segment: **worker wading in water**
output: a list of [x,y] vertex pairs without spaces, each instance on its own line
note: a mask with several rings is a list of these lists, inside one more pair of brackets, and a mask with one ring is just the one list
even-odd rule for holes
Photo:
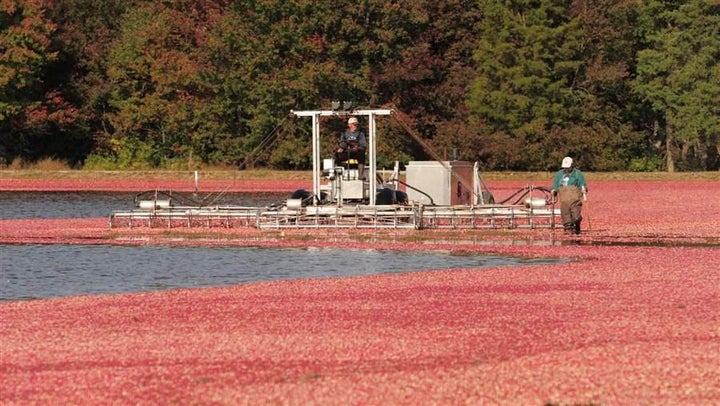
[[571,233],[580,234],[582,217],[581,214],[583,202],[587,200],[587,187],[584,175],[579,169],[575,168],[571,157],[566,157],[562,160],[561,169],[555,174],[552,187],[553,196],[558,198],[560,203],[561,217],[564,229],[566,233]]

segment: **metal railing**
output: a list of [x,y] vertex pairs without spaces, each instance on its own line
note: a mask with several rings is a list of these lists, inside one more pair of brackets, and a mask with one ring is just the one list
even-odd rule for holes
[[378,206],[356,205],[334,206],[310,206],[291,209],[284,207],[276,209],[234,206],[218,207],[195,207],[189,206],[136,209],[128,211],[114,211],[109,216],[109,228],[128,227],[165,227],[169,228],[184,227],[224,227],[228,228],[241,227],[252,227],[260,229],[305,228],[402,229],[475,229],[554,228],[559,222],[559,210],[553,205],[545,207],[534,207],[526,205],[427,206],[421,205],[388,205]]

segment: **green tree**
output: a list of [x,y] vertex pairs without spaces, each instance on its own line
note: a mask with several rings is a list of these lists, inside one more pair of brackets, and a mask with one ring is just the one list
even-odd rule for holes
[[[462,143],[467,134],[463,108],[464,92],[470,78],[472,53],[475,38],[472,32],[478,16],[474,1],[431,2],[370,0],[361,2],[346,1],[332,2],[294,1],[263,1],[236,3],[216,26],[209,43],[213,69],[209,77],[216,94],[214,111],[228,126],[217,132],[229,141],[235,133],[235,156],[241,158],[257,147],[290,110],[329,107],[331,100],[352,100],[363,106],[394,106],[408,113],[406,122],[425,138],[435,141],[436,147],[445,150]],[[284,167],[309,166],[308,126],[285,126],[275,150],[266,158],[266,162]],[[427,155],[410,138],[402,127],[390,119],[380,123],[379,159],[389,161]],[[344,126],[343,120],[325,121],[327,137],[325,144],[332,149],[337,134]]]
[[110,152],[111,126],[104,115],[109,109],[108,100],[114,83],[108,78],[107,69],[110,47],[120,31],[121,17],[129,9],[135,7],[139,0],[64,0],[54,2],[48,11],[57,25],[55,36],[59,51],[58,59],[52,66],[54,80],[63,85],[65,95],[78,109],[78,121],[65,140],[78,155],[77,159],[81,161],[90,153],[103,154]]
[[[458,159],[479,160],[489,169],[554,169],[564,154],[572,154],[585,169],[604,170],[653,167],[656,142],[671,134],[667,146],[686,167],[717,160],[717,55],[711,32],[717,2],[674,2],[623,0],[501,0],[395,1],[373,0],[332,2],[263,0],[232,2],[224,0],[179,0],[170,2],[103,0],[8,0],[0,2],[0,91],[0,134],[4,156],[74,155],[76,161],[92,150],[121,166],[194,165],[200,162],[236,165],[251,161],[283,168],[308,168],[310,163],[309,124],[288,119],[289,110],[329,107],[331,100],[354,100],[362,106],[397,106],[405,126],[391,119],[379,121],[378,160],[389,165],[394,159],[450,158],[456,149]],[[344,119],[323,120],[324,154],[330,153]],[[661,59],[663,52],[688,47],[692,55]],[[635,66],[639,36],[645,48]],[[422,142],[410,139],[405,124]],[[637,14],[642,5],[645,14],[638,25]],[[18,39],[23,31],[35,42]]]
[[664,142],[666,169],[674,172],[677,162],[684,169],[720,169],[718,154],[720,146],[720,36],[718,30],[720,26],[720,1],[691,0],[680,2],[649,0],[643,9],[640,29],[640,33],[647,47],[638,53],[637,76],[633,83],[635,90],[656,114],[658,142]]
[[[311,57],[304,52],[310,46],[303,44],[306,34],[303,30],[311,24],[305,19],[314,16],[309,3],[303,6],[302,2],[259,1],[235,3],[212,27],[207,44],[210,63],[205,78],[214,95],[210,110],[217,124],[214,132],[216,141],[225,145],[224,156],[215,157],[221,162],[238,164],[242,162],[283,119],[292,108],[306,108],[304,100],[314,91],[311,84],[314,75],[324,75],[327,69],[301,72],[302,61]],[[309,154],[305,154],[303,143],[287,149],[289,155],[283,154],[286,165],[307,165]]]
[[618,0],[593,3],[554,0],[532,1],[495,1],[482,2],[481,8],[483,17],[479,32],[481,38],[475,57],[477,64],[477,77],[471,86],[468,101],[474,120],[488,125],[488,134],[480,146],[486,153],[488,166],[497,168],[545,170],[555,168],[563,155],[572,155],[587,169],[603,170],[624,168],[629,160],[628,147],[637,137],[622,115],[628,87],[623,85],[630,73],[626,62],[632,47],[628,47],[628,33],[634,10],[632,2]]
[[[420,145],[411,144],[408,151],[416,158],[434,156],[449,159],[454,149],[458,151],[457,159],[477,159],[477,140],[481,132],[478,127],[468,122],[468,112],[465,105],[466,91],[473,77],[473,66],[472,55],[478,44],[478,38],[474,31],[481,17],[477,1],[453,0],[444,2],[430,1],[413,1],[392,3],[385,6],[382,19],[376,31],[382,48],[389,50],[373,72],[374,91],[378,99],[391,103],[407,114],[405,119],[415,132],[425,140],[431,151],[420,150]],[[400,133],[397,138],[408,138],[406,134]]]
[[198,146],[194,135],[203,124],[203,106],[207,99],[207,92],[201,80],[201,68],[204,58],[202,52],[202,28],[205,22],[194,13],[188,13],[183,2],[175,2],[172,8],[151,2],[130,10],[124,15],[119,36],[110,49],[107,74],[113,85],[107,101],[110,110],[103,115],[111,127],[111,145],[122,166],[151,166],[164,165],[174,160],[188,161],[191,166]]
[[[382,15],[385,2],[377,1],[329,3],[299,0],[295,1],[263,1],[235,3],[215,26],[208,44],[212,67],[208,79],[216,95],[213,110],[225,127],[218,131],[234,148],[233,157],[240,162],[253,150],[264,143],[265,138],[287,116],[291,109],[329,108],[332,100],[352,100],[363,106],[375,103],[371,73],[380,67],[387,44],[379,44],[373,31]],[[280,167],[308,167],[310,161],[308,125],[284,125],[273,151],[269,151],[264,161]],[[331,148],[337,131],[344,126],[341,120],[327,120],[327,141],[323,144]]]

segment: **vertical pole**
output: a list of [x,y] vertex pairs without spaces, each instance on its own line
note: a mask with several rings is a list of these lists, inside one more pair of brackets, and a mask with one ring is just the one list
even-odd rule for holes
[[369,119],[369,170],[370,168],[368,179],[370,188],[369,193],[369,204],[373,207],[376,203],[376,133],[376,117],[375,113],[371,113],[368,115]]
[[320,175],[321,171],[320,158],[320,113],[316,113],[312,115],[312,148],[313,170],[313,205],[317,206],[320,196]]
[[399,178],[400,170],[399,161],[395,161],[394,165],[394,169],[392,174],[392,178],[393,186],[395,190],[399,190]]
[[473,197],[471,205],[473,207],[478,204],[486,204],[483,200],[482,193],[482,189],[480,185],[479,176],[479,163],[476,161],[473,166]]

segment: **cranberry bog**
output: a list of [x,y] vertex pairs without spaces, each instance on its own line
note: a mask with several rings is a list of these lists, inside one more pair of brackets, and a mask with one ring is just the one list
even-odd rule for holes
[[[0,243],[165,244],[294,247],[320,246],[337,248],[458,251],[467,255],[495,254],[571,259],[560,263],[474,270],[452,269],[362,277],[268,282],[212,288],[0,302],[0,404],[139,404],[178,403],[255,404],[720,404],[720,213],[720,182],[716,176],[625,180],[588,177],[590,191],[581,235],[564,235],[561,230],[422,230],[344,231],[327,240],[302,230],[262,231],[251,229],[108,229],[106,219],[0,220]],[[108,180],[24,179],[0,177],[0,190],[128,190],[187,187],[187,181],[116,179]],[[290,191],[307,185],[301,180],[232,181],[237,190]],[[520,180],[488,179],[489,186],[500,194],[528,184]],[[220,179],[207,181],[206,186],[228,187]]]

